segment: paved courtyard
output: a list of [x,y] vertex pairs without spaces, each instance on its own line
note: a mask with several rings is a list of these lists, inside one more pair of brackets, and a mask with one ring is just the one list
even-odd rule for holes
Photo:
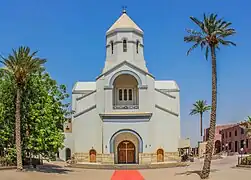
[[[7,180],[60,180],[110,180],[114,172],[113,170],[97,170],[75,169],[70,169],[59,167],[48,167],[35,171],[21,172],[17,172],[14,170],[10,170],[0,171],[0,179]],[[165,180],[169,179],[174,180],[196,180],[201,178],[195,172],[201,169],[202,162],[198,160],[192,164],[188,167],[177,168],[157,169],[143,170],[139,170],[142,176],[147,180]],[[236,162],[237,157],[229,157],[219,160],[214,160],[212,166],[212,171],[210,179],[217,180],[221,180],[225,179],[229,180],[244,179],[249,179],[251,176],[251,169],[240,169],[234,168]]]

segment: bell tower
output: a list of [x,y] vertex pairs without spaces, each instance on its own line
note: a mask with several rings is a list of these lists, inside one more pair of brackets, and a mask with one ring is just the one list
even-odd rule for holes
[[120,63],[126,61],[132,64],[145,71],[148,71],[145,63],[144,56],[143,30],[128,16],[126,10],[124,9],[121,16],[118,19],[108,30],[106,33],[106,57],[105,66],[103,70],[103,73],[107,71],[115,66]]

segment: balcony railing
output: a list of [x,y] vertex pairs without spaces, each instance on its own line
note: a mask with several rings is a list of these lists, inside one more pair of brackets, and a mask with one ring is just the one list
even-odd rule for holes
[[139,105],[113,105],[113,109],[139,109]]

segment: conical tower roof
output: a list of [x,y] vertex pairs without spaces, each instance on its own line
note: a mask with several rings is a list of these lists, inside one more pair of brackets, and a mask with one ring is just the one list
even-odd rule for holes
[[143,33],[143,30],[139,28],[139,27],[127,14],[125,10],[124,9],[123,13],[118,19],[109,29],[106,33],[108,34],[108,33],[118,29],[134,29],[140,32],[141,33]]

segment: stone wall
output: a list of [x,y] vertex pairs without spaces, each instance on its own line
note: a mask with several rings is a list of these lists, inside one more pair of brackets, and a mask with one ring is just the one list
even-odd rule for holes
[[[157,154],[155,153],[139,153],[139,164],[148,164],[157,163]],[[96,157],[96,163],[105,164],[114,164],[114,155],[113,153],[111,154],[97,154]],[[73,158],[75,163],[88,163],[90,162],[90,158],[89,153],[74,153]],[[179,158],[178,152],[165,152],[164,157],[164,162],[176,161],[180,161],[180,156]]]

